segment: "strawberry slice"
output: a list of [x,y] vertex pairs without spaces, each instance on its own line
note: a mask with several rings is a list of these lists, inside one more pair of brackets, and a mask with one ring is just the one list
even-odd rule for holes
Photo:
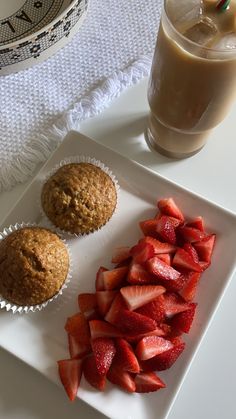
[[145,361],[142,363],[142,367],[144,371],[160,371],[168,369],[174,364],[179,357],[183,351],[185,347],[185,343],[179,338],[175,338],[172,342],[174,346],[170,349],[169,350],[158,355],[150,359]]
[[107,379],[112,383],[117,385],[127,392],[134,392],[136,387],[135,388],[135,383],[130,373],[122,369],[121,369],[119,364],[113,363],[110,368],[107,374]]
[[140,240],[140,242],[147,243],[151,244],[153,246],[155,255],[163,254],[168,253],[175,253],[177,247],[169,243],[164,243],[152,237],[148,236],[146,236]]
[[171,265],[171,258],[170,254],[164,253],[166,254],[158,254],[158,258],[164,262],[169,265]]
[[166,387],[165,383],[154,373],[153,372],[145,373],[143,372],[136,375],[134,381],[135,381],[136,389],[135,391],[138,393],[145,393],[154,392],[162,388]]
[[139,224],[140,228],[145,236],[149,236],[152,237],[157,238],[157,234],[156,229],[157,221],[159,220],[155,219],[150,219],[139,222]]
[[90,336],[89,325],[87,320],[83,314],[84,313],[78,313],[68,318],[65,325],[65,329],[70,335],[75,336],[80,343],[86,345],[90,344]]
[[99,374],[103,375],[107,375],[106,374],[110,367],[116,352],[116,348],[114,342],[111,338],[101,337],[99,338],[93,339],[91,342],[92,348],[96,363],[97,369]]
[[210,262],[214,247],[215,243],[216,235],[214,234],[207,236],[203,239],[201,241],[197,242],[194,243],[194,246],[198,253],[200,259],[206,262]]
[[132,373],[139,373],[140,371],[140,367],[138,361],[134,352],[130,344],[124,339],[116,339],[116,348],[117,350],[115,360],[117,364],[119,363],[121,368]]
[[145,262],[154,256],[154,248],[151,243],[140,241],[138,244],[131,248],[130,253],[133,258],[133,261],[136,263],[141,264]]
[[112,325],[104,321],[100,320],[91,320],[90,322],[89,320],[89,325],[91,334],[91,338],[94,339],[101,337],[122,337],[122,333]]
[[107,290],[103,291],[97,291],[96,293],[96,297],[98,308],[99,313],[104,317],[108,311],[118,291],[110,290],[111,291]]
[[111,270],[103,271],[102,275],[103,279],[104,287],[105,290],[112,290],[120,287],[127,274],[129,269],[128,266],[121,266],[123,267],[116,268]]
[[68,342],[70,357],[73,358],[79,359],[84,357],[86,355],[91,352],[91,346],[87,344],[82,344],[81,341],[80,343],[76,337],[69,334],[68,335]]
[[174,331],[186,333],[189,333],[194,317],[197,305],[196,303],[190,303],[189,305],[189,309],[174,316],[171,321],[171,326]]
[[99,291],[104,290],[103,274],[103,272],[108,271],[108,269],[102,266],[98,269],[98,270],[96,274],[96,280],[95,285],[96,291]]
[[194,261],[194,262],[199,263],[199,259],[198,254],[196,250],[192,245],[191,243],[185,243],[183,247],[184,250],[191,256]]
[[180,233],[184,240],[191,243],[196,242],[202,240],[205,235],[206,234],[202,231],[192,227],[185,226],[178,228],[178,233]]
[[138,334],[146,333],[155,329],[156,329],[156,325],[155,321],[147,317],[135,312],[123,309],[124,310],[121,310],[119,314],[117,327],[123,332],[125,333]]
[[202,270],[200,265],[194,261],[192,257],[186,250],[179,248],[175,254],[175,255],[172,262],[174,266],[178,268],[182,268],[198,272],[201,272]]
[[118,247],[113,250],[112,258],[111,262],[117,264],[119,264],[125,261],[130,258],[130,247],[124,246],[120,247]]
[[146,304],[152,300],[165,292],[165,288],[161,286],[157,285],[132,285],[134,286],[129,286],[121,288],[120,292],[124,299],[127,305],[130,310],[134,310]]
[[211,265],[211,262],[199,261],[199,264],[203,272],[204,271]]
[[171,280],[175,281],[179,278],[181,274],[176,270],[158,258],[158,256],[155,256],[155,257],[147,261],[146,265],[149,272],[156,276],[158,279]]
[[164,299],[163,295],[159,295],[161,296],[157,297],[148,303],[144,305],[136,310],[138,313],[146,316],[154,320],[158,325],[164,321],[165,317],[164,303]]
[[195,296],[197,290],[197,286],[200,279],[200,273],[196,272],[189,272],[186,276],[186,282],[183,287],[179,292],[179,294],[183,297],[185,301],[189,302],[193,300]]
[[173,347],[173,345],[170,341],[158,336],[148,336],[141,339],[141,340],[138,344],[135,351],[137,356],[139,360],[145,360],[149,359],[166,351],[167,351]]
[[186,226],[195,228],[203,232],[204,232],[204,222],[202,217],[200,216],[199,216],[195,218],[194,219],[187,223],[186,222]]
[[83,370],[84,376],[87,382],[92,386],[97,389],[101,391],[104,391],[106,383],[106,379],[104,375],[99,374],[98,370],[97,369],[96,361],[94,355],[91,355],[83,360]]
[[82,293],[78,295],[78,303],[80,310],[82,313],[90,311],[96,308],[97,304],[96,298],[96,294],[92,293]]
[[183,298],[177,294],[173,293],[165,293],[163,296],[164,302],[163,300],[164,309],[166,317],[172,317],[172,316],[185,311],[189,309],[189,303],[185,302]]
[[176,204],[173,198],[166,198],[158,201],[157,205],[162,214],[164,214],[178,219],[183,222],[184,221],[184,217],[183,214]]
[[76,397],[80,382],[81,378],[82,371],[81,364],[81,360],[73,359],[63,359],[65,360],[61,360],[57,361],[58,365],[58,370],[61,381],[70,400],[73,401]]
[[127,281],[131,284],[150,284],[152,281],[151,275],[147,272],[143,266],[134,262],[132,262],[130,266],[127,278]]
[[133,344],[133,343],[137,343],[142,339],[145,337],[150,336],[165,336],[171,332],[171,328],[169,325],[165,324],[161,324],[160,327],[156,327],[154,330],[146,332],[147,333],[137,334],[132,334],[129,332],[125,337],[127,341]]
[[119,314],[122,309],[126,309],[127,307],[127,306],[120,292],[118,292],[110,307],[110,308],[105,317],[105,320],[110,323],[116,325],[119,319]]
[[176,236],[174,227],[172,223],[167,216],[162,216],[161,218],[157,220],[156,230],[161,239],[170,244],[175,245],[176,241]]

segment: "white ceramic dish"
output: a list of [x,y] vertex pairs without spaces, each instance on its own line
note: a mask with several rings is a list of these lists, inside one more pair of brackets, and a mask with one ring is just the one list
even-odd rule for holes
[[27,68],[48,58],[66,44],[77,31],[82,23],[86,14],[88,4],[88,0],[9,0],[0,2],[0,75],[6,75]]
[[66,334],[63,329],[66,318],[77,311],[77,292],[93,291],[96,270],[101,264],[109,266],[112,248],[116,246],[132,244],[140,235],[138,228],[138,221],[152,216],[155,212],[156,199],[167,195],[174,197],[185,214],[192,217],[200,214],[205,218],[207,230],[217,232],[217,241],[211,267],[203,274],[196,300],[199,304],[197,315],[189,336],[185,338],[187,346],[183,354],[171,369],[159,374],[167,384],[167,389],[149,395],[127,394],[109,385],[106,392],[100,393],[93,390],[83,379],[77,396],[112,419],[160,419],[166,417],[170,409],[197,350],[234,271],[236,263],[235,245],[236,237],[236,215],[188,191],[134,162],[128,160],[120,155],[77,133],[71,132],[41,170],[2,224],[0,228],[19,221],[40,222],[40,216],[37,200],[41,179],[61,160],[70,155],[85,154],[99,159],[112,169],[120,185],[120,199],[118,212],[102,230],[86,237],[70,239],[74,268],[71,283],[62,298],[49,305],[41,312],[24,315],[14,315],[5,311],[0,311],[0,345],[7,350],[39,371],[51,380],[59,384],[57,372],[56,360],[68,357]]

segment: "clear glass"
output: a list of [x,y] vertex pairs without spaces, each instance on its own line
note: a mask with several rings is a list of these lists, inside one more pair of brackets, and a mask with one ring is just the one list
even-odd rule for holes
[[153,60],[148,89],[148,98],[150,109],[146,137],[148,145],[163,154],[175,158],[184,158],[196,153],[204,146],[211,130],[223,120],[236,97],[236,48],[222,50],[204,47],[184,37],[173,25],[167,14],[167,8],[168,0],[165,0]]

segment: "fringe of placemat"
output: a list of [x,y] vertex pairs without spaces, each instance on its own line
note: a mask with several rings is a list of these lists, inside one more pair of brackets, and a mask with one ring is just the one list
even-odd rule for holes
[[55,124],[38,138],[36,142],[33,138],[30,142],[31,146],[23,146],[20,155],[14,158],[14,160],[4,167],[0,167],[0,191],[9,190],[18,183],[22,183],[28,180],[33,174],[38,164],[44,162],[63,139],[69,130],[78,130],[81,122],[86,119],[94,117],[103,111],[116,98],[127,88],[137,83],[149,75],[151,64],[151,54],[140,58],[122,70],[115,72],[113,76],[109,78],[99,87],[95,89],[88,95],[84,97],[70,109],[64,113],[64,115],[57,120]]

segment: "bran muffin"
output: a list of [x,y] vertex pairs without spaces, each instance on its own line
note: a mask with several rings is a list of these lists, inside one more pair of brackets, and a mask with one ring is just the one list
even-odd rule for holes
[[42,190],[41,199],[42,206],[45,213],[51,222],[57,227],[64,231],[79,235],[89,233],[99,229],[110,219],[116,207],[117,199],[117,194],[115,185],[111,177],[98,167],[93,164],[85,162],[73,163],[66,164],[59,168],[47,181],[44,185]]
[[69,269],[69,257],[67,248],[59,236],[49,230],[38,227],[24,227],[11,233],[7,237],[0,241],[0,293],[2,297],[11,302],[21,306],[28,306],[40,304],[46,301],[57,294],[67,277]]

